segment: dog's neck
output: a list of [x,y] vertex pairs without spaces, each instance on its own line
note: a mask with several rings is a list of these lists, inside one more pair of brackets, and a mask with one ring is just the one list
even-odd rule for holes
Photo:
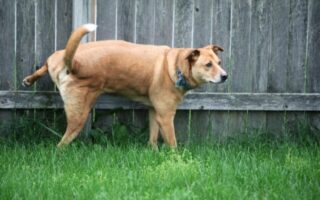
[[182,89],[186,91],[190,90],[194,88],[194,86],[192,86],[183,74],[179,68],[180,67],[177,67],[176,71],[177,81],[176,79],[175,85],[176,87]]
[[165,57],[167,57],[166,61],[168,62],[166,64],[169,76],[175,88],[179,89],[183,94],[188,91],[195,88],[199,85],[196,80],[195,80],[191,77],[186,76],[180,66],[186,63],[179,62],[179,49],[172,49],[167,52],[166,53]]

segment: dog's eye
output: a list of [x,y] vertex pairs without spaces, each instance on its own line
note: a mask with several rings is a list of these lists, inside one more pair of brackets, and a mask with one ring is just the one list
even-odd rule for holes
[[210,62],[205,65],[208,67],[212,67],[212,63]]
[[219,60],[218,65],[221,65],[221,61],[220,62]]

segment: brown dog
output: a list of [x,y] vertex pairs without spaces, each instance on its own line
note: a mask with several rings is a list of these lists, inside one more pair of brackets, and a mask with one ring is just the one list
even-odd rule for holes
[[227,74],[221,67],[221,62],[216,53],[224,50],[220,47],[215,45],[209,45],[205,47],[196,49],[190,48],[171,48],[167,46],[142,45],[130,43],[123,41],[98,41],[79,45],[81,39],[86,33],[96,30],[96,25],[92,24],[87,24],[80,27],[73,32],[68,41],[65,50],[61,50],[54,53],[48,58],[44,66],[23,80],[23,84],[30,87],[37,79],[49,71],[51,77],[57,86],[63,100],[67,118],[67,128],[65,133],[58,145],[58,147],[68,144],[77,136],[83,127],[89,113],[99,95],[105,92],[120,94],[134,100],[142,102],[150,107],[149,112],[150,134],[149,143],[156,149],[159,129],[165,142],[172,147],[177,147],[174,126],[174,118],[177,106],[182,100],[183,96],[187,91],[207,82],[219,83],[227,80]]

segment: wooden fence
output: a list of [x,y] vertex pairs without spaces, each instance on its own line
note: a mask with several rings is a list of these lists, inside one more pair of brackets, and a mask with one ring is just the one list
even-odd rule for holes
[[[67,39],[74,27],[87,22],[93,22],[98,24],[97,32],[88,36],[84,41],[108,39],[121,39],[137,43],[168,45],[174,47],[201,47],[207,44],[214,43],[223,46],[225,50],[221,55],[224,67],[230,76],[226,83],[217,85],[209,84],[190,93],[178,111],[175,121],[178,138],[185,138],[186,133],[194,139],[212,136],[226,136],[248,130],[265,130],[278,134],[297,129],[299,122],[308,123],[317,133],[320,128],[320,55],[320,1],[315,0],[155,0],[6,0],[0,0],[0,109],[0,120],[9,120],[26,109],[55,109],[31,111],[33,117],[42,116],[55,121],[57,115],[61,115],[61,101],[49,76],[44,77],[31,89],[23,88],[20,83],[23,77],[29,74],[55,50],[64,48]],[[105,128],[116,120],[142,127],[147,125],[147,112],[144,106],[118,97],[103,96],[98,100],[90,126]],[[114,109],[120,107],[125,110]]]

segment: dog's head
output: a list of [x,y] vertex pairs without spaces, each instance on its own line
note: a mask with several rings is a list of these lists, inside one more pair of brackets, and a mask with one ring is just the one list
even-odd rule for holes
[[220,83],[224,82],[227,78],[228,76],[226,72],[221,66],[221,60],[218,56],[218,52],[223,51],[223,48],[219,46],[215,45],[209,45],[207,46],[202,48],[194,49],[189,50],[186,54],[186,59],[189,65],[190,74],[195,81],[199,84],[207,83],[209,82],[216,83]]

